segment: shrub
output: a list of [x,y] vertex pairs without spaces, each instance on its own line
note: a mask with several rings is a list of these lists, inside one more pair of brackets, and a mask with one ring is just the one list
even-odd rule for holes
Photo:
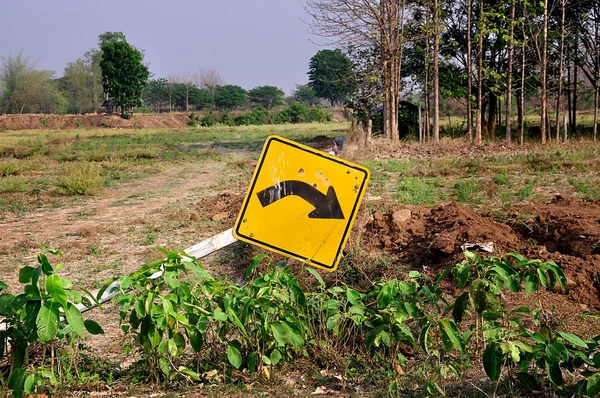
[[5,177],[18,174],[22,172],[23,169],[21,165],[18,161],[10,161],[0,162],[0,177]]
[[203,127],[211,127],[217,124],[217,120],[212,112],[212,111],[205,116],[201,119],[200,125]]
[[94,163],[85,163],[75,162],[73,163],[64,164],[60,174],[54,182],[54,184],[60,192],[66,195],[92,195],[104,186],[104,179],[101,174],[102,169],[101,165]]
[[4,178],[0,179],[0,193],[12,193],[23,192],[27,191],[27,183],[28,179],[24,177],[9,176]]
[[195,114],[196,113],[192,113],[189,115],[188,126],[193,127],[197,127],[201,125],[201,121],[200,117]]
[[239,126],[242,125],[261,125],[268,124],[270,120],[269,112],[263,106],[259,106],[244,114],[234,118],[235,125]]

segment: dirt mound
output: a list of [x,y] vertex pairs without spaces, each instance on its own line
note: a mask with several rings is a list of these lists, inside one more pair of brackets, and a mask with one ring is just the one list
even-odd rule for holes
[[529,258],[537,258],[543,261],[554,261],[561,267],[568,279],[568,297],[573,301],[591,309],[600,309],[600,203],[579,201],[567,198],[558,197],[550,203],[514,207],[508,211],[503,223],[494,221],[491,216],[480,216],[456,203],[434,207],[420,206],[390,206],[383,202],[374,203],[375,210],[363,215],[367,220],[363,232],[361,245],[365,251],[382,250],[393,256],[398,262],[415,267],[436,270],[463,260],[463,245],[467,243],[478,244],[493,243],[493,255],[499,255],[509,252],[517,252]]
[[373,212],[371,222],[367,224],[365,234],[363,238],[363,247],[369,249],[376,248],[395,253],[402,262],[414,266],[423,266],[444,267],[460,259],[462,252],[461,246],[470,243],[482,244],[493,241],[495,252],[505,252],[518,250],[523,245],[523,241],[510,227],[480,216],[456,203],[446,205],[442,205],[431,208],[423,206],[392,206],[383,214],[379,211]]
[[48,129],[59,129],[64,130],[80,128],[175,128],[187,126],[189,118],[187,113],[166,113],[162,114],[135,114],[129,119],[122,118],[118,115],[112,114],[61,115],[43,114],[0,115],[0,130],[30,130],[47,128]]
[[241,195],[233,193],[222,193],[215,197],[211,198],[204,198],[196,203],[196,209],[199,217],[211,219],[213,221],[219,221],[228,227],[232,227],[240,211],[244,197]]
[[523,205],[512,208],[507,222],[527,240],[530,246],[524,250],[524,254],[532,258],[539,258],[545,261],[554,261],[561,267],[574,287],[570,293],[576,301],[600,309],[600,202],[580,201],[570,198],[558,196],[548,204]]

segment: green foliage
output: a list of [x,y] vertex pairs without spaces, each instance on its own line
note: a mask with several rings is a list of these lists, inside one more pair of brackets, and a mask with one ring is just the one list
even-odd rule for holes
[[141,99],[143,91],[149,76],[149,72],[147,67],[143,62],[143,56],[141,52],[130,45],[124,39],[115,41],[107,41],[101,46],[102,58],[100,65],[102,72],[103,86],[105,93],[116,101],[118,105],[122,107],[122,110],[131,108],[141,105]]
[[353,90],[354,82],[354,76],[352,68],[352,62],[339,50],[331,50],[328,49],[320,51],[311,58],[309,65],[309,85],[314,91],[317,96],[328,99],[333,104],[343,102]]
[[96,163],[72,162],[74,163],[67,163],[62,165],[62,171],[57,177],[54,184],[63,195],[92,195],[102,188],[105,180],[101,175],[102,167]]
[[238,86],[234,85],[226,85],[224,86],[218,87],[215,93],[214,101],[215,105],[222,109],[230,110],[240,108],[244,106],[248,100],[248,95],[246,91],[242,88]]
[[33,393],[48,380],[53,384],[57,384],[53,369],[49,371],[44,369],[26,369],[29,347],[32,343],[39,342],[46,346],[57,341],[67,340],[78,337],[83,338],[86,330],[93,334],[100,334],[104,332],[98,323],[91,320],[84,321],[80,312],[76,305],[83,303],[90,307],[91,300],[96,300],[84,288],[80,289],[88,296],[85,297],[73,289],[73,283],[55,273],[64,265],[51,266],[46,254],[61,255],[59,252],[44,249],[38,256],[38,267],[25,266],[19,270],[19,281],[23,286],[23,293],[15,296],[4,291],[8,286],[0,280],[0,356],[5,350],[5,342],[9,341],[11,352],[11,372],[8,376],[8,386],[13,392],[13,396],[21,397],[24,393]]
[[296,85],[296,89],[293,93],[295,100],[308,106],[313,106],[317,104],[318,98],[313,88],[308,85]]
[[261,106],[268,109],[278,105],[282,105],[286,102],[284,100],[285,94],[282,90],[274,86],[260,86],[254,88],[248,92],[249,99],[251,103]]
[[398,191],[395,196],[395,198],[399,203],[412,204],[421,204],[434,205],[444,198],[443,197],[439,189],[436,188],[440,185],[438,179],[429,179],[413,177],[408,177],[401,180],[398,185]]

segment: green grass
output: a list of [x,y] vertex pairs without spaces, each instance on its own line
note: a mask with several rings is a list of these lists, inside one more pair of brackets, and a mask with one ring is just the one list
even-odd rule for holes
[[17,193],[24,192],[28,191],[28,178],[24,177],[20,177],[11,175],[7,177],[0,178],[0,194],[11,193]]
[[482,202],[481,192],[481,188],[478,180],[471,178],[470,179],[462,180],[455,184],[456,194],[456,198],[458,202],[465,203],[469,203],[478,204]]
[[440,185],[440,181],[437,179],[412,177],[408,177],[398,182],[397,191],[394,198],[398,203],[418,205],[420,204],[429,205],[433,205],[445,200],[442,190],[438,189]]
[[598,188],[599,187],[597,181],[591,182],[593,181],[584,181],[573,178],[569,179],[569,184],[574,187],[574,188],[581,198],[585,200],[600,200],[600,196]]

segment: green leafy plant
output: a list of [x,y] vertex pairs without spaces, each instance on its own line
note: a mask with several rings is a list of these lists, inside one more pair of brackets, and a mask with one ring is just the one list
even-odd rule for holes
[[95,300],[89,291],[81,287],[78,289],[85,293],[85,297],[73,289],[73,282],[56,274],[64,264],[58,264],[55,268],[51,265],[46,254],[61,255],[58,251],[44,249],[38,256],[38,267],[25,266],[19,270],[19,282],[24,285],[23,293],[16,296],[6,292],[7,285],[0,281],[0,318],[0,354],[6,352],[7,342],[11,353],[11,364],[8,379],[8,385],[13,391],[13,395],[20,396],[25,392],[32,393],[35,387],[43,384],[44,380],[56,381],[52,371],[40,369],[29,371],[26,367],[28,362],[29,348],[32,343],[39,342],[43,345],[50,345],[55,341],[75,337],[83,338],[86,330],[93,334],[103,333],[102,327],[92,320],[83,320],[78,305],[82,303],[90,304],[90,300]]

